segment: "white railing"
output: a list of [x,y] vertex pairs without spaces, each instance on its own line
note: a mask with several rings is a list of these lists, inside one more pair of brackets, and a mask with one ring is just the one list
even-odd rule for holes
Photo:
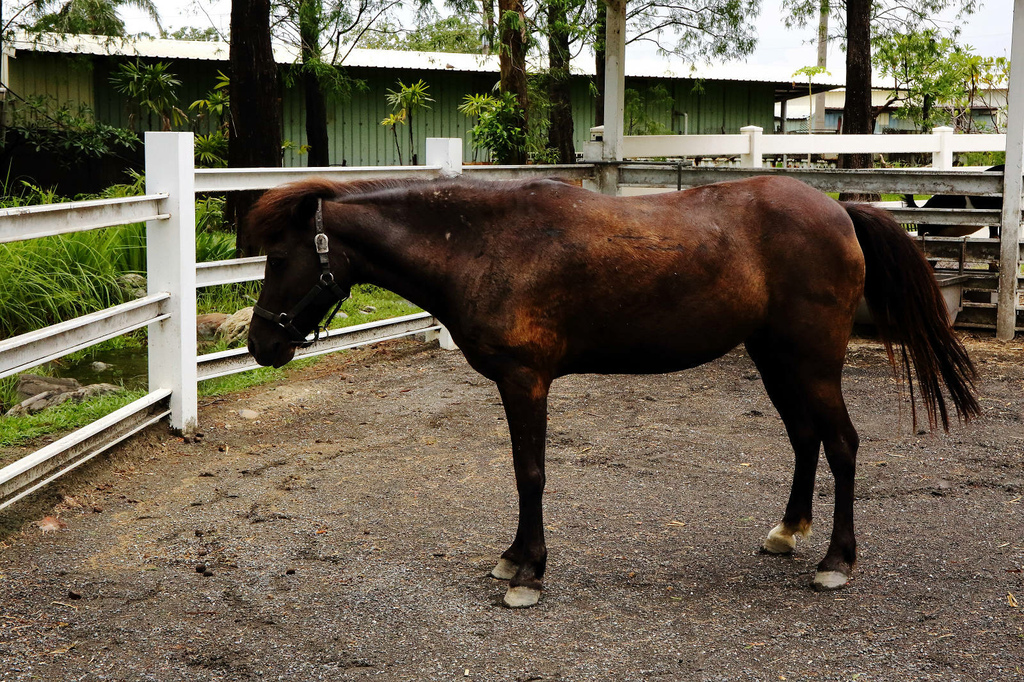
[[[198,426],[197,382],[258,367],[245,348],[198,356],[196,348],[196,294],[197,288],[263,279],[265,257],[256,257],[204,263],[195,263],[195,194],[264,189],[313,176],[349,181],[389,177],[432,178],[462,174],[462,141],[458,139],[428,139],[425,167],[198,169],[194,168],[192,133],[146,133],[146,192],[145,196],[0,209],[0,243],[25,240],[144,221],[147,226],[147,295],[140,299],[0,341],[0,379],[140,328],[148,327],[148,395],[15,462],[0,469],[0,510],[90,459],[139,430],[168,416],[171,428],[188,434]],[[316,344],[297,353],[297,357],[308,357],[420,333],[436,334],[443,347],[453,348],[450,337],[430,313],[420,313],[328,331]],[[559,175],[582,180],[593,174],[589,165],[561,167],[487,167],[473,175],[500,178]]]
[[[140,299],[0,342],[0,378],[14,374],[135,329],[148,326],[149,390],[144,397],[0,470],[0,510],[139,430],[168,416],[172,428],[187,433],[197,428],[197,382],[256,367],[244,348],[201,356],[196,353],[196,288],[263,279],[264,258],[248,258],[197,264],[195,260],[195,193],[264,189],[314,175],[349,180],[396,176],[429,178],[463,173],[461,140],[431,139],[427,142],[426,166],[366,168],[194,169],[192,133],[146,133],[146,196],[0,210],[0,243],[142,221],[147,221],[147,295]],[[750,173],[779,172],[759,168],[764,153],[801,153],[815,136],[761,136],[759,129],[748,128],[739,136],[687,136],[627,138],[628,154],[642,156],[655,149],[658,156],[738,154],[748,168],[732,170]],[[612,193],[622,184],[692,185],[719,180],[709,169],[688,170],[685,183],[676,168],[612,165],[476,167],[465,168],[466,175],[491,179],[559,176],[588,183],[611,181]],[[901,183],[911,191],[995,193],[1000,177],[981,173],[958,174],[947,171],[909,174],[888,170],[857,176],[850,171],[831,171],[802,178],[826,190],[830,183]],[[448,348],[451,340],[428,312],[330,331],[301,355],[315,355],[422,332],[437,332]],[[951,162],[951,151],[989,149],[999,145],[995,135],[983,142],[940,132],[930,136],[871,136],[871,143],[895,141],[904,150],[932,152],[937,163]],[[866,142],[856,137],[848,143],[825,135],[822,148],[839,152],[864,151]]]
[[[313,175],[349,180],[385,177],[436,177],[461,172],[461,140],[429,140],[426,166],[369,168],[196,170],[193,163],[193,136],[189,133],[146,133],[146,196],[0,209],[0,242],[19,241],[146,221],[148,293],[143,298],[0,341],[0,378],[12,375],[139,328],[148,327],[148,395],[0,469],[0,510],[90,459],[139,430],[166,417],[174,429],[188,434],[197,427],[197,381],[257,367],[244,348],[198,357],[196,350],[196,289],[201,287],[262,279],[265,259],[261,257],[197,264],[195,260],[195,192],[220,192],[267,188]],[[300,355],[311,356],[423,332],[440,332],[440,326],[430,314],[423,313],[331,331]]]
[[[954,152],[1005,151],[1006,140],[1005,134],[957,135],[951,127],[935,127],[931,134],[903,135],[764,135],[762,127],[748,126],[741,129],[741,134],[725,135],[671,135],[627,136],[623,137],[623,159],[678,158],[694,157],[715,158],[738,157],[740,167],[763,167],[765,156],[805,156],[811,154],[837,154],[870,153],[878,154],[909,153],[932,154],[932,169],[952,169]],[[592,142],[585,154],[586,159],[600,160],[600,148]],[[602,134],[601,128],[591,129],[594,136]]]

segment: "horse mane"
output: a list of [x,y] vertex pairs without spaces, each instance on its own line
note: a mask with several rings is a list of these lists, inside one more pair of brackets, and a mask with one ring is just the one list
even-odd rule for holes
[[[318,198],[327,201],[335,201],[364,196],[387,190],[425,186],[449,186],[454,184],[468,188],[486,188],[491,191],[516,191],[539,180],[533,178],[498,182],[461,178],[426,179],[422,178],[390,178],[349,181],[336,181],[321,177],[292,182],[266,191],[251,209],[246,219],[248,233],[255,244],[264,244],[299,218],[299,210],[305,203]],[[546,178],[559,182],[566,182],[559,178]]]

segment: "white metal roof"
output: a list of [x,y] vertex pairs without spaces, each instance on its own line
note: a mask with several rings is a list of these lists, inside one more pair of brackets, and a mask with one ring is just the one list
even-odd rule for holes
[[[205,41],[190,41],[150,38],[119,38],[102,36],[46,34],[31,38],[23,34],[18,36],[10,45],[16,50],[42,52],[178,59],[225,61],[229,60],[229,45],[223,42]],[[806,83],[806,77],[795,78],[788,69],[745,64],[690,65],[670,56],[651,58],[630,58],[627,54],[625,75],[633,77],[673,78],[782,83]],[[354,49],[345,60],[345,66],[396,69],[446,70],[466,72],[499,73],[499,61],[496,55],[465,54],[371,49]],[[274,48],[276,62],[284,64],[297,62],[297,50],[292,46],[276,44]],[[578,59],[573,64],[574,74],[594,75],[593,59]],[[825,75],[814,77],[815,84],[842,85],[836,78]]]

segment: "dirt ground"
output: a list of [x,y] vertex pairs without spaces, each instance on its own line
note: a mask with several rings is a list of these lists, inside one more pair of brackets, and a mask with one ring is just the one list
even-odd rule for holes
[[[282,383],[215,400],[201,408],[202,441],[188,444],[157,427],[6,515],[0,563],[0,679],[83,680],[826,680],[1022,680],[1024,672],[1024,346],[970,341],[981,375],[983,418],[949,434],[916,432],[878,344],[861,339],[852,343],[845,381],[847,399],[862,438],[856,504],[861,560],[849,588],[832,594],[811,591],[814,566],[824,553],[831,525],[832,481],[823,460],[818,482],[816,530],[789,559],[758,554],[761,540],[781,515],[790,484],[791,450],[749,358],[740,350],[704,367],[669,376],[570,377],[556,382],[551,400],[546,517],[550,557],[543,601],[534,609],[516,612],[499,606],[504,584],[486,575],[515,530],[515,501],[507,430],[495,387],[468,368],[461,355],[410,340],[331,357]],[[37,521],[56,514],[68,528],[44,533]]]

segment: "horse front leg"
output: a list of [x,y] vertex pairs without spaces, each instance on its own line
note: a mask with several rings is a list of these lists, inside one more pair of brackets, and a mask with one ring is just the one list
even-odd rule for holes
[[547,416],[547,399],[550,382],[536,374],[524,370],[497,383],[504,405],[512,443],[514,469],[519,501],[519,519],[515,539],[491,572],[492,577],[509,580],[509,587],[504,597],[505,606],[523,608],[535,605],[540,599],[547,555],[543,525],[542,498],[545,482],[544,462]]

